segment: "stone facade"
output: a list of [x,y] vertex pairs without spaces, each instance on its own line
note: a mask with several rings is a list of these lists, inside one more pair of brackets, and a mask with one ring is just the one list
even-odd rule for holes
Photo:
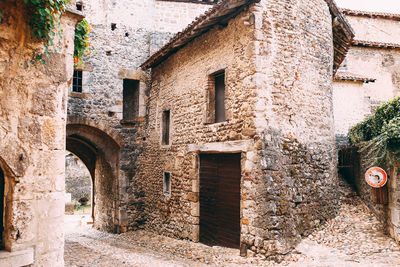
[[347,19],[355,31],[356,36],[346,58],[345,64],[339,69],[338,76],[345,72],[347,79],[337,78],[334,84],[334,103],[335,133],[340,145],[347,145],[347,131],[354,125],[373,113],[377,106],[399,95],[400,83],[399,65],[400,63],[400,38],[397,33],[400,23],[400,19],[398,15],[387,14],[387,16],[383,16],[378,13],[351,11],[345,11]]
[[[87,20],[92,24],[93,28],[90,34],[91,42],[91,55],[85,59],[85,66],[78,68],[83,70],[83,82],[82,93],[70,92],[68,103],[67,148],[81,159],[85,164],[94,178],[94,195],[95,211],[94,225],[97,229],[113,232],[126,231],[128,226],[128,218],[135,218],[139,225],[142,220],[141,216],[142,202],[134,180],[136,169],[136,160],[142,149],[144,134],[143,128],[145,119],[146,109],[148,74],[140,69],[140,65],[152,53],[156,51],[175,33],[212,6],[211,4],[147,0],[102,1],[87,0],[81,1]],[[135,121],[124,121],[122,116],[123,110],[123,79],[130,79],[139,81],[139,106],[138,115]],[[110,190],[103,186],[109,184]]]
[[347,147],[341,149],[339,158],[342,165],[348,166],[345,168],[340,168],[340,172],[352,185],[356,192],[360,195],[364,202],[384,227],[387,233],[399,243],[400,243],[400,199],[399,184],[400,180],[399,173],[399,162],[392,162],[388,158],[386,166],[379,166],[384,169],[388,176],[388,182],[384,187],[377,189],[370,187],[365,180],[365,173],[371,166],[369,165],[366,151],[359,152],[357,147]]
[[92,192],[91,187],[92,189],[92,183],[90,174],[86,167],[77,157],[70,153],[66,154],[65,167],[65,173],[66,193],[71,193],[71,200],[78,201],[82,198],[87,198],[90,202]]
[[67,92],[73,69],[73,45],[75,25],[83,16],[72,11],[67,11],[62,17],[63,36],[61,40],[56,40],[55,45],[58,51],[50,54],[44,65],[39,62],[31,65],[30,61],[36,53],[43,54],[43,43],[32,40],[29,34],[30,30],[27,23],[28,13],[23,1],[11,1],[7,0],[0,3],[2,18],[0,25],[0,167],[5,177],[5,205],[3,241],[5,249],[0,251],[0,266],[63,266],[64,233],[62,228],[64,216],[64,162]]
[[[143,66],[152,67],[152,84],[149,93],[143,150],[138,159],[138,170],[135,177],[137,191],[143,196],[145,228],[162,234],[199,241],[199,155],[206,153],[241,153],[241,199],[240,204],[241,244],[258,253],[268,256],[287,253],[311,229],[336,214],[337,193],[336,156],[333,122],[332,83],[332,72],[334,63],[332,18],[325,0],[292,2],[284,1],[263,1],[250,5],[223,26],[216,26],[188,42],[176,52],[168,54],[168,45],[147,61]],[[210,82],[209,75],[225,70],[226,96],[226,122],[210,123],[207,119],[209,108]],[[162,145],[161,134],[163,110],[169,110],[171,118],[170,144]],[[163,194],[163,171],[171,172],[171,194]],[[200,29],[188,28],[182,35],[175,37],[170,45],[172,47],[188,34],[199,32]],[[129,227],[133,229],[138,222],[131,219]],[[207,21],[198,20],[198,25],[207,25]],[[218,8],[208,14],[218,13]]]
[[[389,176],[388,184],[384,189],[374,190],[365,182],[364,175],[370,166],[365,163],[366,158],[364,153],[357,153],[357,148],[348,148],[347,136],[349,128],[360,122],[373,113],[377,106],[399,95],[400,83],[399,75],[400,59],[400,37],[397,33],[400,25],[400,15],[349,10],[345,10],[347,18],[354,29],[356,36],[350,49],[345,63],[339,71],[334,86],[333,102],[334,100],[335,132],[338,146],[341,146],[339,170],[354,186],[359,195],[385,226],[389,233],[399,242],[400,238],[399,232],[400,226],[400,212],[398,186],[398,167],[390,164],[381,167],[385,169]],[[378,201],[377,194],[381,195],[386,200],[383,202]]]

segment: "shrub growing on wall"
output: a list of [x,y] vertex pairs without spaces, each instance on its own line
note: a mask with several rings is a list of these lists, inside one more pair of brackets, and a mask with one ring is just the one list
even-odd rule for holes
[[389,153],[389,158],[395,161],[400,159],[400,97],[398,97],[378,107],[375,113],[363,121],[351,128],[349,134],[349,139],[350,143],[360,147],[360,151],[366,151],[370,164],[385,164]]
[[[49,47],[54,45],[53,41],[57,35],[60,39],[62,36],[62,30],[60,27],[61,16],[65,11],[70,0],[24,0],[28,10],[28,23],[30,26],[30,34],[32,38],[36,38],[41,41],[44,41],[44,51],[47,56],[50,56]],[[75,34],[75,39],[74,58],[76,62],[81,61],[82,56],[87,54],[88,46],[90,45],[88,35],[90,28],[90,24],[85,20],[84,20],[78,24]],[[40,55],[34,55],[34,59],[30,62],[33,64],[35,60],[40,60],[44,64],[45,62]],[[0,21],[5,14],[0,9]]]

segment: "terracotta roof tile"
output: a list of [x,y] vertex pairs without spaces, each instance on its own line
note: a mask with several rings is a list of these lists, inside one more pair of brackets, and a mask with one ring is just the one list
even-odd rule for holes
[[[217,24],[222,23],[226,23],[244,7],[261,0],[222,0],[217,4],[203,14],[202,16],[198,17],[181,32],[178,33],[158,51],[148,58],[141,66],[144,70],[155,66],[159,64],[171,55],[195,38],[201,35]],[[334,65],[333,70],[335,74],[344,59],[354,36],[354,32],[344,16],[338,8],[334,0],[325,0],[333,17],[334,49]]]
[[342,71],[338,71],[335,76],[334,79],[336,81],[354,81],[361,82],[365,83],[374,82],[377,80],[374,78],[367,77],[349,72]]
[[400,44],[391,43],[379,42],[370,41],[360,40],[353,40],[352,42],[352,46],[367,47],[372,48],[376,48],[393,49],[400,49]]
[[399,20],[400,22],[400,14],[390,13],[378,12],[374,12],[357,10],[345,9],[341,9],[341,10],[345,15],[352,16],[363,16],[373,18],[381,18],[388,19]]

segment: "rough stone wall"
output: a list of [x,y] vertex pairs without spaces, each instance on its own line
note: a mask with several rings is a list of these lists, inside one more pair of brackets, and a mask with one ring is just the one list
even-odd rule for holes
[[241,229],[245,236],[245,241],[257,252],[269,254],[285,254],[313,227],[334,216],[337,208],[337,200],[336,187],[337,183],[333,120],[332,82],[333,51],[331,18],[326,2],[316,0],[291,2],[285,1],[261,1],[259,5],[261,10],[257,12],[255,25],[256,29],[254,46],[256,55],[255,64],[257,72],[253,77],[256,85],[255,125],[260,141],[260,146],[257,150],[259,162],[250,175],[254,179],[243,184],[248,205],[254,206],[250,213],[243,216],[249,217],[249,226]]
[[[233,142],[237,140],[253,142],[250,135],[254,135],[254,130],[251,107],[252,84],[248,77],[255,72],[251,59],[253,46],[248,44],[252,41],[252,28],[244,25],[241,19],[247,15],[242,14],[230,22],[228,27],[222,28],[216,27],[206,34],[196,39],[152,71],[152,87],[149,94],[146,140],[139,161],[139,168],[136,178],[138,188],[144,192],[146,229],[173,236],[198,240],[199,207],[198,196],[198,174],[196,168],[198,162],[197,147],[192,151],[188,151],[188,145],[198,145],[221,142]],[[208,75],[225,68],[226,82],[226,106],[228,122],[209,124],[205,123],[207,105]],[[161,146],[160,132],[162,111],[170,108],[171,116],[171,139],[169,146]],[[172,193],[169,197],[163,195],[163,171],[171,172]],[[241,157],[246,158],[245,154]]]
[[[347,165],[352,165],[351,173],[347,173],[347,178],[350,178],[350,182],[352,182],[356,190],[371,211],[373,211],[379,221],[384,225],[387,232],[389,234],[400,244],[400,199],[399,184],[400,180],[399,173],[399,163],[389,163],[385,166],[381,166],[386,172],[388,176],[388,183],[381,189],[374,189],[370,186],[369,186],[365,180],[365,172],[371,167],[367,162],[368,158],[365,152],[359,153],[357,148],[352,148],[353,152],[352,161],[347,163]],[[377,197],[377,191],[380,191],[379,195],[386,195],[386,197]],[[352,149],[348,149],[349,152]]]
[[399,168],[400,164],[397,162],[389,171],[388,192],[389,192],[388,215],[388,219],[387,221],[389,234],[400,244],[400,192],[399,188],[400,181]]
[[65,188],[64,178],[65,164],[65,117],[68,83],[71,79],[73,67],[73,45],[75,25],[80,17],[68,12],[62,17],[63,38],[54,42],[59,52],[51,54],[43,66],[40,62],[29,64],[35,53],[43,54],[43,43],[34,41],[29,36],[30,29],[27,23],[28,14],[23,1],[7,1],[0,2],[0,9],[3,13],[0,27],[0,165],[5,174],[6,185],[5,210],[5,251],[0,251],[2,262],[7,266],[23,266],[31,264],[35,266],[63,266],[64,235],[62,230],[64,211]]
[[[191,42],[152,70],[152,85],[149,95],[146,135],[142,153],[139,158],[139,167],[136,177],[138,188],[143,194],[146,223],[144,228],[164,234],[198,241],[199,206],[198,153],[242,153],[241,170],[241,242],[257,253],[268,255],[286,254],[308,230],[334,215],[336,211],[336,167],[332,107],[332,76],[333,54],[331,18],[327,4],[321,0],[289,2],[283,1],[261,1],[231,20],[228,26],[223,28],[216,27]],[[226,69],[226,101],[227,123],[205,124],[207,105],[207,76],[220,69]],[[171,109],[171,144],[167,146],[160,145],[162,111],[166,109]],[[163,171],[171,171],[172,191],[170,196],[163,195]]]
[[[339,71],[349,72],[363,77],[376,79],[375,82],[361,84],[356,82],[348,81],[340,81],[334,83],[334,95],[336,100],[334,105],[335,121],[335,133],[338,139],[347,139],[348,129],[368,116],[375,110],[378,105],[400,95],[400,74],[399,70],[400,58],[400,49],[371,48],[351,46],[346,59],[346,66],[339,69]],[[359,40],[388,43],[400,44],[400,36],[395,32],[398,32],[400,21],[388,19],[360,17],[348,15],[347,18],[354,29],[356,35],[355,39]],[[357,103],[357,109],[349,110],[349,107]]]
[[87,198],[90,202],[91,198],[91,177],[89,172],[85,166],[77,157],[70,153],[66,155],[65,166],[65,173],[66,193],[71,193],[72,200],[78,201],[82,198]]
[[[85,64],[83,68],[83,93],[70,92],[68,103],[68,118],[73,118],[82,121],[92,121],[92,126],[99,128],[95,125],[106,125],[120,136],[124,143],[119,152],[118,163],[114,184],[118,187],[114,190],[119,194],[114,197],[118,212],[110,213],[110,216],[114,216],[119,226],[117,231],[126,231],[127,218],[136,218],[139,223],[142,206],[141,201],[136,199],[141,193],[136,191],[134,179],[136,168],[136,159],[142,149],[142,144],[144,135],[142,127],[146,110],[146,85],[149,76],[138,67],[144,62],[150,54],[158,50],[172,35],[171,31],[176,31],[182,28],[211,5],[170,2],[159,3],[155,0],[133,0],[115,1],[107,0],[103,1],[87,0],[82,3],[87,20],[94,26],[91,32],[91,55],[85,59]],[[121,124],[123,103],[123,79],[132,79],[140,81],[139,115],[136,121]],[[110,203],[96,190],[98,199],[94,203]],[[99,210],[98,215],[106,219],[106,215]],[[163,7],[168,8],[168,15],[161,11]],[[115,23],[115,30],[111,29],[111,23]],[[113,164],[102,162],[115,168]],[[98,222],[103,224],[103,220]]]
[[166,32],[176,32],[180,31],[193,21],[196,17],[202,14],[213,6],[210,4],[188,3],[180,3],[168,1],[159,1],[155,0],[155,15],[156,19],[155,22],[157,31]]

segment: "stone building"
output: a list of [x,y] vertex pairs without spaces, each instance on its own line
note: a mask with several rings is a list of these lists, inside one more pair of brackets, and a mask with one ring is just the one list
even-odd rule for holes
[[52,52],[50,57],[46,58],[46,64],[30,63],[35,54],[43,54],[44,44],[31,38],[27,19],[29,15],[23,0],[14,1],[6,0],[0,2],[1,17],[0,28],[0,195],[0,266],[63,266],[64,233],[62,228],[64,215],[64,161],[66,114],[68,83],[71,79],[73,68],[73,45],[75,24],[83,18],[79,12],[69,10],[62,16],[61,25],[64,31],[61,40],[56,40],[55,45],[59,52]]
[[[137,161],[134,188],[137,197],[143,200],[143,228],[163,234],[213,245],[248,248],[266,256],[285,254],[311,229],[336,214],[337,194],[336,153],[334,135],[332,90],[333,76],[344,57],[354,34],[333,1],[314,0],[310,1],[248,1],[226,0],[215,6],[193,22],[141,65],[146,70],[151,68],[151,86],[147,92],[144,138],[140,140],[142,148]],[[130,217],[129,227],[137,225],[137,217]]]
[[400,64],[400,15],[394,14],[348,10],[342,10],[355,32],[355,37],[352,43],[345,61],[339,70],[335,78],[333,99],[334,100],[335,133],[339,145],[347,145],[347,135],[349,128],[361,121],[372,113],[373,113],[377,106],[399,95],[400,91],[400,74],[399,70]]
[[400,25],[400,15],[396,14],[360,11],[356,10],[343,10],[349,22],[355,31],[355,38],[352,43],[345,62],[339,70],[335,78],[333,98],[334,103],[335,131],[337,143],[341,148],[339,159],[339,172],[345,176],[365,202],[383,224],[390,235],[400,242],[400,211],[398,187],[399,182],[398,167],[391,164],[382,167],[388,172],[389,177],[387,185],[381,189],[373,189],[364,181],[364,174],[370,166],[366,161],[365,153],[359,154],[357,148],[348,147],[347,135],[350,128],[373,113],[377,106],[395,97],[400,95],[400,37],[399,33]]
[[[111,232],[127,231],[129,218],[135,218],[140,225],[142,202],[140,198],[141,192],[136,191],[135,177],[137,156],[141,152],[144,135],[143,129],[146,113],[146,84],[148,80],[148,74],[140,69],[140,64],[171,37],[175,33],[212,6],[213,1],[178,1],[144,0],[104,1],[87,0],[76,2],[77,8],[83,10],[87,19],[93,26],[91,33],[91,55],[85,61],[85,65],[75,70],[68,102],[67,149],[76,155],[85,163],[94,181],[94,226],[98,229]],[[130,229],[135,228],[131,222]]]

